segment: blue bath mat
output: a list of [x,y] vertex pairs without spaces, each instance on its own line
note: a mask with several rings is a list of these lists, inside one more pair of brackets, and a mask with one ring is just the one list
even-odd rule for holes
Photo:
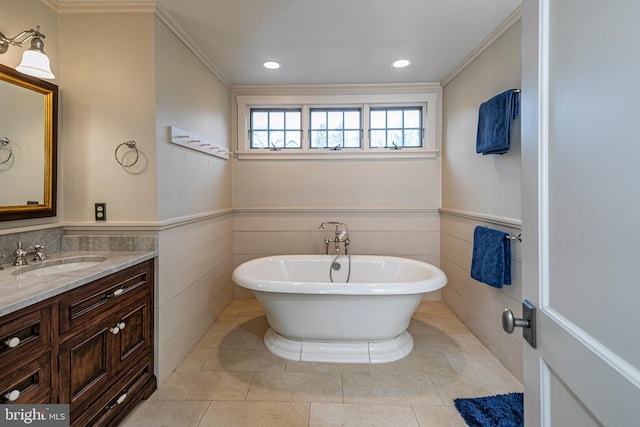
[[468,426],[473,427],[520,427],[524,425],[523,410],[523,393],[511,393],[500,395],[476,398],[459,398],[454,400],[454,405]]

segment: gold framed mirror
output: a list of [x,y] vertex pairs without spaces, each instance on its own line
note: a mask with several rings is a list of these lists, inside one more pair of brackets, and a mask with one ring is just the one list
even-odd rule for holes
[[56,216],[57,164],[58,87],[54,84],[18,72],[13,69],[0,64],[0,189],[0,221]]

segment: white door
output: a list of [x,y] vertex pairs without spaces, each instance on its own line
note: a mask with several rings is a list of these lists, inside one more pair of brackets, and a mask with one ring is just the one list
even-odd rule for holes
[[537,349],[525,345],[524,358],[525,426],[640,426],[640,0],[523,0],[523,70],[522,91],[523,251],[524,297],[537,307]]

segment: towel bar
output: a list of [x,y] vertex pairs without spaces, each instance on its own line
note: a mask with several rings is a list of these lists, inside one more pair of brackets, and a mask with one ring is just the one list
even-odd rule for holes
[[521,242],[522,242],[522,234],[517,235],[519,236],[514,236],[508,235],[504,238],[514,241],[512,240],[517,240]]

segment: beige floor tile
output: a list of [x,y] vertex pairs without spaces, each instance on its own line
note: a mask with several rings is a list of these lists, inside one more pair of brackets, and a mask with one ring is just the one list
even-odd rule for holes
[[482,381],[489,385],[495,386],[502,390],[509,387],[513,389],[508,392],[520,391],[522,385],[495,357],[488,352],[482,354],[458,353],[445,353],[445,356],[449,361],[456,371],[458,376],[475,378],[478,381]]
[[420,427],[466,427],[467,425],[454,407],[446,407],[424,406],[414,405],[413,408],[414,412]]
[[414,313],[413,317],[417,319],[424,320],[438,318],[444,318],[455,319],[456,317],[446,305],[440,301],[422,301]]
[[452,317],[454,318],[434,318],[426,320],[424,323],[426,323],[441,333],[448,334],[464,334],[471,335],[470,331],[458,318]]
[[132,413],[120,424],[120,427],[197,427],[210,404],[210,401],[191,401],[187,402],[173,401],[152,401],[146,401],[136,407]]
[[264,315],[256,315],[254,316],[221,316],[210,329],[210,332],[223,332],[225,333],[239,327],[246,329],[252,329],[260,332],[268,330],[268,323]]
[[451,335],[441,333],[439,334],[431,334],[427,335],[415,334],[413,335],[414,347],[413,351],[417,353],[436,352],[444,353],[445,352],[451,353],[464,351],[463,350],[459,342],[453,339]]
[[406,358],[388,364],[337,364],[286,361],[272,354],[264,347],[263,337],[269,325],[257,300],[234,300],[171,376],[148,400],[140,404],[125,421],[125,427],[164,426],[296,426],[410,426],[463,427],[464,423],[453,406],[453,399],[460,397],[475,397],[522,391],[522,386],[441,302],[421,302],[409,327],[414,339],[414,349]]
[[198,427],[237,427],[241,426],[254,427],[307,427],[309,418],[309,404],[298,402],[251,402],[247,401],[217,402],[213,401],[210,406]]
[[481,356],[489,356],[495,358],[481,342],[475,336],[468,334],[449,334],[449,337],[453,340],[458,344],[460,349],[465,353],[470,354]]
[[429,377],[425,375],[375,374],[368,375],[358,374],[342,374],[343,383],[344,403],[354,403],[406,405],[415,404],[441,406],[443,403]]
[[211,353],[215,351],[215,349],[194,349],[187,355],[176,369],[177,371],[186,370],[200,370],[209,357],[211,357]]
[[221,332],[211,329],[207,332],[195,347],[195,349],[228,349],[232,348],[241,349],[261,349],[265,348],[263,340],[264,334],[257,326],[253,328],[249,326],[245,327],[240,326],[233,328],[227,331]]
[[394,362],[379,364],[373,364],[368,367],[372,374],[394,374],[417,375],[429,374],[452,375],[456,375],[456,372],[442,352],[426,352],[413,350],[407,357]]
[[342,384],[340,374],[326,374],[291,372],[284,372],[280,373],[272,372],[257,372],[249,390],[246,400],[269,401],[327,402],[342,402]]
[[239,299],[233,300],[229,306],[225,310],[222,314],[229,316],[238,316],[259,315],[263,315],[264,311],[262,307],[256,299],[252,298],[250,299]]
[[255,373],[251,372],[198,371],[176,371],[169,378],[151,397],[152,400],[244,400],[248,391]]
[[453,406],[453,399],[460,398],[478,397],[522,391],[522,387],[519,383],[511,381],[509,378],[481,377],[474,375],[440,376],[436,375],[431,375],[430,377],[439,395],[446,406]]
[[309,427],[333,427],[337,426],[360,427],[419,427],[416,418],[410,406],[379,405],[363,404],[312,403]]
[[414,317],[411,320],[408,329],[407,329],[412,336],[419,335],[446,335],[446,333],[439,329],[433,324],[434,320],[421,320]]
[[327,373],[360,373],[369,374],[369,364],[349,363],[330,363],[308,362],[287,361],[285,370],[288,372],[304,372]]
[[284,372],[287,361],[273,354],[265,348],[257,350],[250,350],[239,348],[221,349],[213,350],[208,353],[208,357],[201,366],[201,370],[222,371],[275,371]]

